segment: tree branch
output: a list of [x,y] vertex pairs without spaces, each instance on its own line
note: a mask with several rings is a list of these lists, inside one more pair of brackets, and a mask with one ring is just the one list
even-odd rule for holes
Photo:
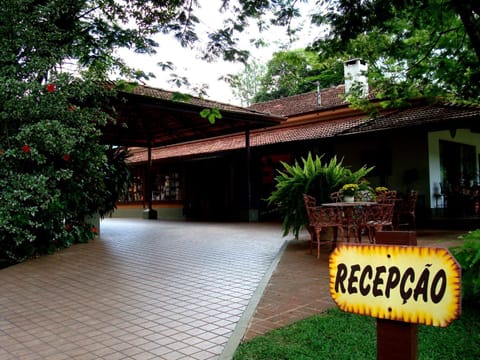
[[440,32],[433,43],[431,45],[428,51],[424,53],[423,57],[417,61],[407,69],[407,72],[418,66],[430,56],[432,52],[436,47],[436,46],[439,42],[442,36],[450,32],[456,31],[459,29],[457,28],[450,28],[452,29],[445,30]]

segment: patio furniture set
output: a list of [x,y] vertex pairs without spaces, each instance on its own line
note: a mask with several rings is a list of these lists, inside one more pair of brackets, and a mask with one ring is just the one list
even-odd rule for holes
[[[376,232],[390,230],[397,230],[404,225],[414,229],[416,225],[415,220],[415,208],[418,195],[416,191],[411,191],[405,199],[397,198],[397,192],[392,190],[376,194],[375,199],[358,197],[358,201],[344,202],[337,192],[331,194],[332,202],[317,204],[316,198],[306,194],[303,195],[308,221],[308,230],[310,234],[310,250],[312,254],[315,245],[317,249],[317,258],[320,258],[320,245],[331,242],[335,247],[339,232],[342,241],[350,242],[352,236],[355,242],[361,243],[363,236],[367,236],[369,243],[376,244]],[[322,230],[332,228],[332,236],[322,237]]]

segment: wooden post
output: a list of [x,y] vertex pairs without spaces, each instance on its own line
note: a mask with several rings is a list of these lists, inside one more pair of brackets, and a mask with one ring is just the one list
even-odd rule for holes
[[416,231],[380,231],[375,234],[377,244],[388,245],[398,245],[417,246]]
[[248,221],[251,222],[258,221],[258,216],[257,209],[253,208],[252,186],[251,163],[251,155],[250,134],[250,130],[246,128],[245,135],[246,156],[247,178],[247,186],[248,208]]
[[[377,319],[377,360],[416,360],[418,355],[418,325],[399,321],[381,319]],[[376,244],[399,245],[417,246],[416,233],[412,231],[386,231],[376,233]]]
[[151,158],[152,150],[152,144],[150,140],[148,141],[147,162],[145,184],[145,199],[147,203],[148,208],[143,211],[142,217],[145,219],[157,219],[157,211],[153,209],[152,204],[152,184],[151,179],[152,157]]

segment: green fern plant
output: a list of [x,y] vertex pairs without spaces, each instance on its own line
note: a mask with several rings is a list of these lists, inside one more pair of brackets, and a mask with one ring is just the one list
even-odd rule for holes
[[279,170],[275,180],[276,184],[275,189],[267,199],[269,206],[274,207],[283,220],[282,227],[284,237],[292,232],[295,238],[298,238],[300,230],[308,224],[308,220],[304,204],[303,194],[314,196],[319,204],[329,201],[331,193],[337,190],[346,183],[357,183],[370,172],[374,168],[369,168],[363,167],[354,172],[343,166],[343,160],[338,161],[336,156],[326,163],[322,163],[322,159],[324,155],[313,157],[310,152],[306,158],[301,157],[301,164],[297,161],[292,165],[282,162],[283,170]]

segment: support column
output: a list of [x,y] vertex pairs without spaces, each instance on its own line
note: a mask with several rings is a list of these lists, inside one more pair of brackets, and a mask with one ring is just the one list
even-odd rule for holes
[[250,131],[248,128],[245,133],[246,152],[247,172],[247,177],[248,209],[248,218],[249,222],[254,222],[258,221],[258,209],[253,208],[252,188],[251,169],[251,158],[250,135]]
[[157,219],[158,217],[157,211],[152,208],[152,186],[151,179],[152,181],[151,170],[152,160],[151,156],[152,148],[151,140],[148,141],[147,164],[145,184],[145,199],[149,207],[143,211],[142,217],[145,219]]

